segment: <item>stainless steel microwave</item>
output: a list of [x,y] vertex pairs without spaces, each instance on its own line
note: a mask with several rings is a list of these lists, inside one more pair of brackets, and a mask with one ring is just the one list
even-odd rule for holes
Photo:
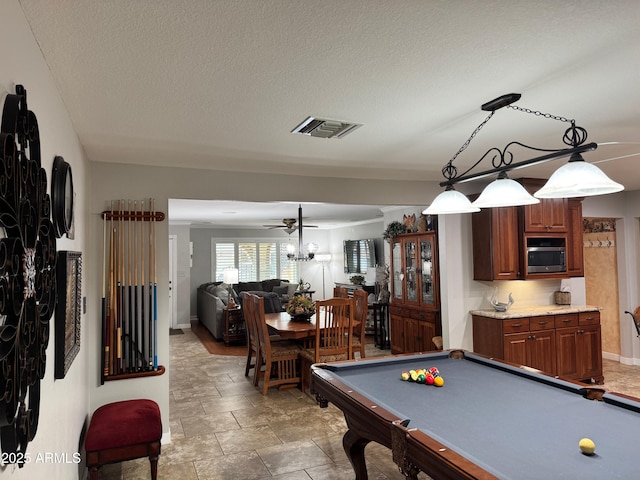
[[534,273],[549,273],[566,272],[566,242],[565,238],[536,238],[527,238],[527,271],[529,274]]

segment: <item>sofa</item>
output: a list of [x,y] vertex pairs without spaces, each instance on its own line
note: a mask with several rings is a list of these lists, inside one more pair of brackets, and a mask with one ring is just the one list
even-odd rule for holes
[[[209,282],[199,286],[197,290],[197,318],[210,332],[216,340],[222,341],[224,331],[224,310],[229,300],[229,286],[221,282]],[[242,292],[248,292],[265,298],[265,312],[270,313],[283,311],[283,306],[293,294],[297,284],[291,284],[286,280],[274,279],[255,282],[242,282],[233,285],[232,295],[236,304],[242,306],[243,297]]]

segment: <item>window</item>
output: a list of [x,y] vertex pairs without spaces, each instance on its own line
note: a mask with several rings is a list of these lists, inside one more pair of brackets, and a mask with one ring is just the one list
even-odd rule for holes
[[214,281],[223,281],[224,269],[237,267],[239,271],[239,282],[258,281],[275,278],[285,279],[291,282],[297,282],[298,274],[297,262],[290,261],[287,257],[287,241],[266,240],[218,241],[212,238],[212,268]]

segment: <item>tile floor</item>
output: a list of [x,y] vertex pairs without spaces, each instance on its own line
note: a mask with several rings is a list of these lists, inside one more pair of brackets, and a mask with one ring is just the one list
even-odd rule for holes
[[[262,396],[244,376],[245,357],[212,355],[208,353],[194,334],[188,328],[183,334],[170,336],[171,366],[170,389],[170,424],[172,444],[163,445],[158,468],[158,480],[261,480],[266,479],[289,480],[340,480],[353,478],[354,474],[342,448],[342,436],[347,429],[341,412],[333,406],[321,410],[313,400],[296,389],[281,391],[272,388],[267,396]],[[631,367],[604,360],[606,387],[611,390],[640,397],[640,367]],[[372,443],[366,447],[369,477],[373,480],[402,479],[387,449]],[[147,458],[101,468],[101,480],[127,479],[125,480],[149,479],[149,466]],[[389,353],[372,348],[371,353]],[[430,478],[420,473],[420,479]]]

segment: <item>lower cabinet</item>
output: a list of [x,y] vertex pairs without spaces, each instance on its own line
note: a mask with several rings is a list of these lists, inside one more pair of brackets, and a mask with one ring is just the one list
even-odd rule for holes
[[498,319],[472,314],[473,325],[474,351],[487,356],[538,369],[548,374],[574,380],[593,381],[603,384],[600,320],[600,315],[598,311],[553,315],[536,316],[513,319]]
[[602,372],[601,339],[601,330],[599,325],[597,326],[591,326],[560,329],[557,332],[557,345],[558,367],[557,375],[564,378],[579,380],[588,378],[592,378],[598,383],[604,383]]
[[390,306],[390,341],[392,354],[420,352],[431,351],[436,349],[432,341],[433,337],[439,334],[437,312],[428,311],[404,307]]
[[520,334],[512,334],[504,336],[504,360],[520,365],[526,365],[545,372],[556,372],[555,339],[556,332],[553,330],[542,330]]

